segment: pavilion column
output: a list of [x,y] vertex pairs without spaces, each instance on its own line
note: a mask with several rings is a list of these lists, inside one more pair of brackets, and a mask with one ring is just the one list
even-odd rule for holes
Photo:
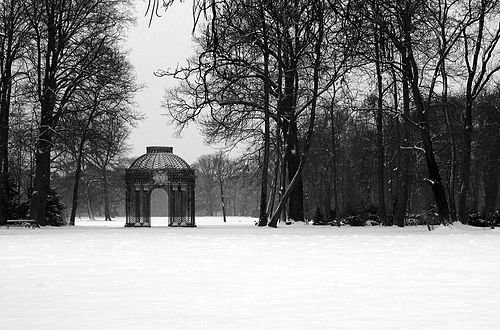
[[151,214],[150,196],[149,189],[146,187],[142,187],[141,191],[142,193],[142,197],[143,205],[142,210],[143,208],[143,223],[147,226],[151,226],[151,218],[150,214]]
[[142,211],[141,207],[142,197],[142,190],[139,185],[138,187],[135,187],[135,216],[136,218],[135,223],[141,225],[142,225]]
[[194,183],[191,183],[190,186],[190,191],[191,195],[190,202],[190,208],[191,224],[192,226],[196,226],[195,221],[195,194]]
[[128,183],[126,186],[125,198],[126,216],[126,222],[125,226],[127,227],[130,223],[130,187]]
[[168,191],[168,206],[169,212],[168,210],[169,216],[169,226],[170,226],[174,225],[175,215],[174,213],[175,209],[175,205],[174,207],[175,201],[175,193],[173,189],[173,186],[169,186]]

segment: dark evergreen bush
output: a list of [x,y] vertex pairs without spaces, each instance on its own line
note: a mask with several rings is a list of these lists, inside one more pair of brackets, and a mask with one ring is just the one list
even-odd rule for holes
[[8,180],[7,184],[8,190],[8,194],[7,215],[8,219],[25,219],[28,217],[29,205],[29,201],[20,202],[19,197],[19,193],[16,184],[12,180]]
[[368,214],[374,214],[374,215],[378,214],[378,206],[374,205],[376,204],[368,203],[365,207],[365,209],[363,213]]
[[435,205],[431,205],[428,211],[427,212],[426,216],[423,217],[427,225],[440,225],[441,223],[437,210],[437,208]]
[[467,224],[472,226],[479,227],[489,227],[493,228],[496,226],[500,225],[500,211],[490,212],[486,214],[483,213],[478,211],[474,211],[476,212],[470,212],[467,216]]
[[365,225],[369,225],[373,226],[380,225],[381,223],[379,216],[375,214],[368,214],[365,219]]
[[490,212],[486,215],[486,217],[492,227],[499,226],[500,224],[500,210],[496,210],[498,211]]
[[319,206],[317,206],[315,212],[313,216],[313,225],[328,225],[329,223],[328,219],[325,219],[321,210]]
[[46,213],[47,223],[53,226],[61,226],[65,225],[63,218],[63,213],[65,206],[60,200],[60,196],[58,194],[52,187],[47,195]]
[[365,221],[362,217],[354,215],[355,216],[349,216],[344,219],[344,223],[351,226],[365,226]]

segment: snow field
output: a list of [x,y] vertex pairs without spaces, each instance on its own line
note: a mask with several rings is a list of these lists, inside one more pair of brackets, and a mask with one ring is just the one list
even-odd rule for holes
[[79,221],[76,228],[0,228],[0,329],[150,329],[154,328],[185,329],[329,329],[333,328],[346,329],[422,329],[490,329],[499,327],[500,315],[496,310],[500,303],[500,231],[472,228],[457,225],[453,228],[439,228],[429,233],[425,227],[397,228],[370,227],[358,228],[350,227],[282,226],[278,229],[254,227],[252,218],[230,218],[227,224],[221,224],[221,219],[197,218],[198,228],[122,228],[123,221]]

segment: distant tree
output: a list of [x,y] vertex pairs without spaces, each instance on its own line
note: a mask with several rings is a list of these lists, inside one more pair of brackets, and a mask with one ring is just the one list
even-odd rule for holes
[[107,116],[114,116],[119,117],[132,125],[141,118],[135,110],[133,97],[140,87],[136,84],[131,65],[117,47],[109,48],[93,65],[94,76],[85,81],[76,89],[73,97],[67,105],[70,110],[67,115],[61,119],[62,126],[66,128],[59,133],[58,139],[65,149],[71,154],[75,161],[73,192],[71,207],[71,212],[69,224],[74,226],[79,197],[79,186],[85,152],[88,150],[87,142],[94,123],[99,121],[100,117]]
[[226,189],[229,184],[233,185],[238,175],[239,171],[236,161],[229,159],[227,155],[221,151],[215,154],[204,155],[199,158],[198,159],[193,166],[198,174],[201,181],[198,185],[201,189],[201,195],[204,200],[204,204],[207,206],[209,215],[213,215],[213,195],[218,194],[220,199],[221,209],[224,223],[228,221],[226,220],[227,210],[227,203],[228,199],[226,195],[227,189]]
[[216,186],[212,159],[214,155],[201,155],[192,166],[195,171],[197,179],[196,183],[197,189],[196,197],[199,202],[196,202],[197,210],[203,209],[203,215],[213,216],[215,209],[215,198],[216,194],[214,190]]
[[476,115],[478,136],[477,141],[477,150],[473,150],[482,166],[484,191],[484,213],[488,214],[494,212],[497,206],[500,186],[500,133],[500,109],[496,106],[500,101],[500,93],[498,85],[495,90],[479,98],[477,103],[477,111]]
[[94,177],[101,185],[103,191],[104,213],[106,221],[111,221],[111,215],[109,186],[109,175],[110,171],[120,167],[121,160],[127,150],[126,141],[130,132],[130,126],[126,121],[119,117],[115,117],[113,113],[99,118],[98,122],[95,122],[89,133],[88,150],[86,153],[86,158],[90,167],[93,167],[95,173]]

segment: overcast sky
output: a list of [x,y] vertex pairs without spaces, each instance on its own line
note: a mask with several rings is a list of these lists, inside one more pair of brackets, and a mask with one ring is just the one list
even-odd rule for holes
[[209,146],[204,144],[202,138],[194,125],[190,126],[179,140],[174,135],[174,127],[168,125],[168,118],[161,114],[166,112],[161,106],[165,87],[175,86],[175,80],[166,77],[160,78],[154,76],[153,72],[159,69],[175,68],[178,63],[182,64],[193,52],[192,48],[191,35],[193,21],[191,13],[192,7],[191,1],[176,1],[173,6],[167,12],[161,11],[162,17],[157,17],[153,20],[152,25],[148,29],[148,17],[143,17],[147,7],[147,1],[140,0],[136,2],[137,25],[130,28],[128,38],[124,47],[130,51],[129,58],[131,62],[135,67],[138,82],[147,85],[136,97],[140,111],[148,117],[132,132],[129,142],[132,147],[131,155],[136,157],[145,153],[146,146],[155,145],[174,146],[174,152],[191,164],[201,155],[214,152]]

